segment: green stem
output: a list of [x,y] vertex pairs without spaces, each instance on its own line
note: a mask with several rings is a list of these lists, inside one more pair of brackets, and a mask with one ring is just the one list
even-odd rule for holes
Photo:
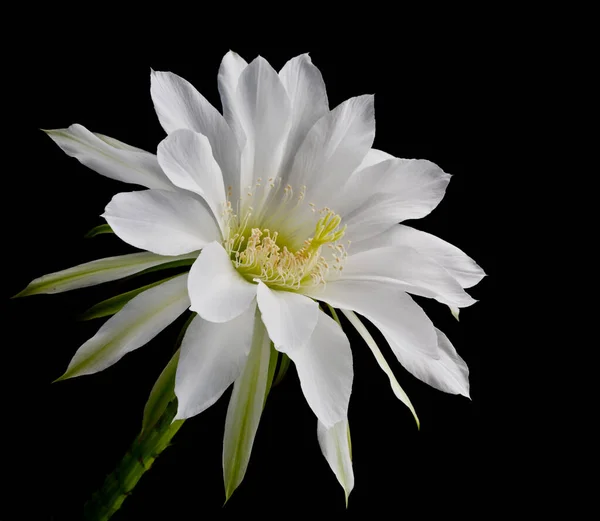
[[96,492],[84,507],[84,518],[89,521],[107,521],[119,509],[126,497],[130,495],[145,471],[149,470],[157,456],[168,446],[171,440],[183,424],[184,420],[173,421],[177,410],[177,399],[171,401],[160,418],[151,429],[138,436],[116,469],[106,479],[101,489]]

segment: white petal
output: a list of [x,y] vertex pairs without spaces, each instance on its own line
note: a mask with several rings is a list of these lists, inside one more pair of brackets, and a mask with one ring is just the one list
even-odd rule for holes
[[287,355],[295,364],[303,393],[309,405],[319,420],[328,428],[347,417],[348,406],[351,392],[353,378],[352,355],[349,342],[341,327],[331,318],[319,310],[317,324],[307,344],[301,348],[288,351]]
[[222,104],[224,117],[235,135],[238,143],[239,149],[242,150],[245,144],[245,135],[241,125],[239,113],[240,113],[239,102],[237,95],[237,87],[240,75],[247,66],[247,62],[236,53],[230,50],[224,57],[221,63],[218,75],[218,87]]
[[256,295],[257,285],[247,281],[236,271],[225,249],[216,241],[205,246],[190,271],[189,284],[189,292],[191,300],[191,309],[196,312],[204,319],[211,322],[227,322],[242,314],[249,307]]
[[156,266],[182,260],[195,258],[198,254],[188,254],[180,256],[163,256],[148,252],[130,254],[96,260],[53,273],[34,279],[25,289],[14,297],[19,297],[40,294],[50,294],[59,293],[75,289],[87,287],[123,278]]
[[347,227],[346,237],[354,242],[381,233],[401,221],[423,217],[432,211],[442,199],[451,176],[445,173],[437,165],[425,160],[390,159],[374,165],[354,173],[344,189],[343,196],[339,198],[344,202],[344,210],[336,209],[342,216]]
[[[109,145],[114,148],[119,149],[135,152],[148,154],[152,156],[157,157],[153,154],[151,154],[140,148],[132,146],[118,140],[102,134],[98,133],[93,133],[93,135],[97,137]],[[82,126],[76,124],[73,126]],[[52,131],[45,131],[48,132],[54,132]]]
[[159,144],[157,155],[162,168],[173,184],[179,187],[199,194],[204,198],[218,221],[222,220],[222,216],[226,201],[224,182],[220,167],[213,157],[210,144],[207,138],[203,135],[187,129],[180,129],[173,132]]
[[[345,223],[351,220],[354,214],[363,213],[378,203],[383,193],[388,197],[396,197],[389,189],[389,184],[403,164],[403,160],[392,158],[381,161],[376,161],[372,164],[363,168],[358,168],[350,177],[347,183],[343,185],[336,198],[335,209],[344,219]],[[364,164],[372,153],[374,149],[371,149],[362,164]],[[359,240],[354,237],[353,241]]]
[[333,282],[329,282],[324,286],[314,288],[306,292],[310,296],[338,308],[356,311],[373,322],[377,322],[386,328],[400,344],[429,355],[433,357],[437,356],[437,340],[432,323],[420,307],[405,293],[399,290],[397,286],[380,282],[353,280],[339,280]]
[[295,155],[311,127],[323,116],[329,111],[325,84],[318,68],[314,66],[308,54],[304,54],[288,61],[280,71],[279,75],[290,100],[291,112],[291,126],[282,163],[281,172],[285,175],[290,168]]
[[258,57],[247,66],[240,75],[236,95],[238,99],[240,122],[246,136],[246,142],[242,154],[241,186],[243,191],[249,187],[253,187],[258,177],[266,181],[269,177],[275,177],[279,168],[290,123],[290,103],[286,92],[277,73],[264,58]]
[[369,319],[383,334],[401,364],[416,377],[437,388],[451,393],[468,395],[468,370],[446,337],[437,330],[421,308],[406,294],[398,290],[396,286],[378,282],[354,281],[337,280],[310,292],[310,296],[323,301],[337,308],[355,311]]
[[208,139],[215,159],[221,168],[225,185],[232,186],[235,201],[238,196],[240,149],[231,129],[221,114],[186,80],[172,73],[151,71],[151,94],[158,117],[165,131],[169,133],[182,128],[189,129],[202,134]]
[[478,284],[485,275],[484,271],[478,266],[476,262],[455,246],[433,235],[415,229],[408,226],[400,224],[391,228],[385,232],[374,237],[357,242],[353,242],[351,248],[352,254],[372,249],[390,246],[405,246],[410,247],[432,259],[447,270],[465,289]]
[[390,154],[375,148],[371,148],[368,152],[359,166],[358,165],[357,171],[361,170],[374,165],[381,162],[394,158],[394,156]]
[[226,502],[244,477],[250,457],[253,444],[264,405],[269,381],[269,371],[271,355],[271,343],[262,322],[256,312],[255,317],[251,349],[242,373],[235,382],[227,412],[223,444],[223,466],[226,498]]
[[178,409],[175,419],[186,419],[202,412],[216,402],[223,393],[240,375],[246,362],[251,347],[255,313],[255,307],[253,304],[241,315],[226,323],[205,322],[199,315],[195,317],[186,332],[181,345],[181,352],[175,380],[175,393],[178,399]]
[[459,394],[469,397],[468,369],[466,364],[456,351],[448,339],[442,332],[435,328],[438,342],[438,355],[435,359],[412,349],[407,345],[398,342],[397,338],[381,325],[374,321],[375,325],[380,329],[401,364],[417,378],[439,390],[453,394]]
[[293,292],[272,290],[263,283],[258,281],[257,299],[262,319],[277,350],[288,353],[305,345],[308,341],[316,327],[319,314],[318,304],[310,298]]
[[58,129],[45,131],[48,135],[66,154],[79,160],[82,164],[103,175],[112,179],[156,189],[174,190],[173,186],[161,170],[155,155],[100,134],[95,134],[78,124],[74,124],[66,129]]
[[132,246],[163,255],[177,255],[198,250],[221,235],[210,211],[197,199],[182,192],[170,192],[159,190],[142,191],[116,194],[106,208],[103,215],[117,236]]
[[344,419],[328,429],[320,422],[318,422],[317,433],[318,441],[323,454],[343,489],[344,489],[346,500],[346,507],[348,503],[348,498],[354,486],[354,475],[352,466],[351,447],[349,427],[347,419]]
[[336,281],[328,283],[325,287],[312,292],[312,296],[342,310],[356,311],[371,321],[383,334],[401,364],[416,377],[438,389],[456,394],[468,395],[468,369],[448,340],[432,323],[420,307],[407,295],[392,285],[383,283],[359,281]]
[[329,201],[325,202],[331,193],[336,193],[364,158],[370,148],[374,138],[375,130],[373,96],[367,95],[349,99],[324,116],[311,128],[296,155],[288,181],[296,190],[305,184],[307,188],[306,195],[308,201],[312,202],[319,207],[327,205]]
[[80,347],[71,361],[66,371],[59,379],[64,379],[98,372],[114,364],[126,354],[142,346],[148,342],[186,310],[190,304],[187,291],[187,273],[179,276],[144,292],[132,299],[115,315],[106,322],[94,336]]
[[406,246],[395,246],[364,251],[348,257],[340,278],[346,280],[371,280],[391,283],[412,294],[434,298],[439,301],[450,306],[462,308],[473,304],[477,301],[469,296],[454,277],[432,259],[426,255]]

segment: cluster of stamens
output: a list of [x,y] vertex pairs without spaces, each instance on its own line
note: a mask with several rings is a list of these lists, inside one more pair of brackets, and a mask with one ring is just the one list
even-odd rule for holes
[[[311,212],[319,212],[321,217],[316,223],[313,236],[303,241],[302,246],[298,248],[288,247],[279,232],[262,226],[263,222],[273,222],[273,213],[266,219],[255,215],[252,206],[247,206],[241,219],[234,212],[228,200],[224,215],[228,233],[223,243],[236,270],[249,281],[259,279],[269,286],[297,290],[302,286],[322,284],[326,282],[330,270],[341,272],[347,254],[343,245],[338,242],[344,236],[345,226],[340,229],[341,217],[328,208],[317,210],[310,204]],[[286,185],[278,211],[293,199],[299,199],[296,205],[304,199],[305,188],[300,191],[300,196],[293,198],[291,187]],[[323,245],[331,249],[329,263],[322,253]],[[270,188],[276,187],[273,180],[269,180]],[[261,187],[258,179],[257,188]],[[250,191],[248,195],[256,195]]]

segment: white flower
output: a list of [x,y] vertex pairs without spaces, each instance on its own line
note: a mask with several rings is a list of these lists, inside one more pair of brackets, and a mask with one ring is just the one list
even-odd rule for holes
[[414,410],[355,311],[380,329],[401,364],[416,377],[442,391],[469,396],[468,369],[446,336],[438,330],[408,294],[429,297],[449,306],[455,312],[476,302],[463,290],[478,283],[485,274],[470,257],[445,241],[398,222],[425,217],[441,200],[451,177],[430,161],[399,159],[372,147],[375,131],[373,96],[354,97],[330,111],[322,76],[306,54],[290,60],[278,74],[261,56],[249,64],[231,51],[223,58],[218,77],[223,116],[185,80],[171,73],[151,72],[151,94],[158,117],[168,136],[160,143],[156,156],[107,137],[91,133],[79,125],[47,133],[67,153],[101,174],[149,189],[116,194],[102,215],[120,239],[147,252],[98,261],[35,280],[23,293],[62,291],[115,279],[175,260],[192,265],[190,271],[136,295],[77,351],[63,378],[99,372],[151,339],[188,308],[197,313],[183,338],[176,373],[177,419],[189,418],[211,406],[233,382],[234,387],[227,415],[223,459],[228,497],[243,477],[272,373],[271,343],[294,362],[306,400],[318,419],[318,437],[322,450],[348,496],[353,486],[347,415],[353,376],[350,343],[340,326],[319,305],[319,301],[341,310],[364,338],[388,376],[397,397]]

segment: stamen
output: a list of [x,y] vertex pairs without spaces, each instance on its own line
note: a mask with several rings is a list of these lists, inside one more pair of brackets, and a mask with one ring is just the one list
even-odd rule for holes
[[[263,179],[258,177],[254,187],[248,187],[248,201],[239,200],[237,206],[238,212],[234,213],[229,199],[224,207],[223,214],[225,225],[225,238],[223,244],[236,270],[249,281],[259,278],[267,285],[290,290],[299,290],[302,286],[324,284],[330,270],[339,273],[347,256],[344,246],[338,242],[344,235],[346,227],[340,228],[342,218],[328,207],[319,210],[320,217],[315,224],[313,236],[299,242],[304,224],[298,220],[299,228],[290,227],[289,223],[296,223],[291,215],[303,215],[295,213],[290,215],[304,200],[307,186],[302,186],[295,197],[291,184],[285,186],[276,206],[265,204],[267,200],[273,200],[281,186],[281,178],[269,178],[263,187]],[[282,223],[285,227],[286,219],[288,223],[284,237],[272,229]],[[332,251],[328,261],[321,253],[321,248],[326,245]],[[317,211],[314,203],[307,203],[313,214]],[[290,249],[289,244],[302,244],[297,250]],[[260,210],[254,213],[253,203]]]

